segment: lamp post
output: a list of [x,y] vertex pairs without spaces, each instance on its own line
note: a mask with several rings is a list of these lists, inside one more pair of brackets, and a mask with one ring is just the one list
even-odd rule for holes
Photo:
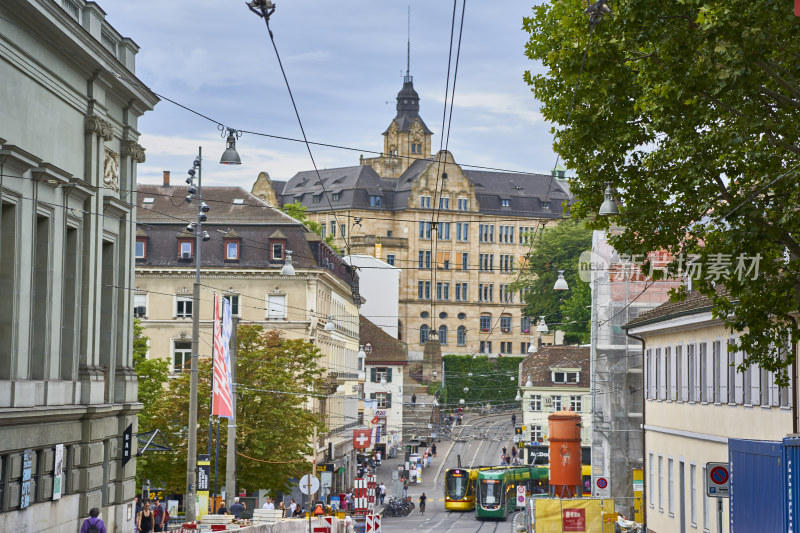
[[[186,198],[187,203],[192,201],[192,195],[196,193],[197,213],[197,221],[186,228],[194,230],[195,240],[194,256],[195,260],[195,280],[193,286],[192,309],[192,347],[190,373],[190,388],[187,448],[186,490],[184,501],[185,518],[187,522],[195,521],[197,517],[196,499],[197,461],[197,419],[199,371],[198,367],[199,351],[199,324],[201,253],[202,242],[210,240],[210,236],[202,228],[202,224],[206,219],[209,208],[202,200],[202,147],[199,147],[197,156],[192,167],[188,172],[190,178],[186,180],[189,185],[189,194]],[[228,136],[227,147],[220,162],[224,164],[242,164],[235,149],[235,138],[238,133],[234,130],[228,129]],[[192,182],[195,174],[197,178],[196,191]],[[235,487],[228,487],[228,491],[235,490]]]

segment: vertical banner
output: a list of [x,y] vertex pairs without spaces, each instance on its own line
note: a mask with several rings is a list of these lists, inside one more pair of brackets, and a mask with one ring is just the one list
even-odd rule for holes
[[55,447],[55,456],[53,480],[53,494],[52,499],[57,500],[61,498],[62,490],[63,466],[63,458],[64,444],[57,444]]
[[20,509],[25,509],[31,505],[31,477],[32,471],[33,449],[26,449],[23,453],[22,475],[21,479],[20,498]]
[[125,430],[123,434],[122,461],[122,466],[124,466],[130,461],[132,454],[132,424],[129,424]]
[[208,514],[208,505],[210,485],[210,456],[206,454],[199,454],[197,462],[197,488],[198,504],[196,508],[198,518]]
[[219,312],[218,298],[215,293],[214,302],[213,340],[214,345],[213,378],[213,392],[212,415],[233,419],[231,378],[229,345],[232,332],[232,321],[230,305],[227,299],[222,299],[223,313],[221,324]]

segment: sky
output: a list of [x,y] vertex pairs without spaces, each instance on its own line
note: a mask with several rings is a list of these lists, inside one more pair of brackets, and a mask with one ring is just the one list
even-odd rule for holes
[[[401,89],[407,61],[408,10],[411,6],[411,73],[421,100],[420,114],[433,133],[434,151],[440,147],[453,3],[440,0],[393,2],[386,0],[350,0],[327,2],[320,0],[279,0],[269,22],[309,141],[348,146],[356,150],[310,147],[319,169],[358,165],[359,155],[383,149],[383,133],[395,115],[396,93]],[[141,47],[136,59],[136,76],[154,91],[220,123],[236,129],[301,139],[301,134],[264,22],[246,7],[244,0],[134,1],[104,0],[101,5],[111,26]],[[541,71],[541,67],[524,56],[527,35],[522,29],[522,18],[532,14],[532,0],[498,0],[488,3],[466,2],[449,145],[457,163],[548,174],[555,164],[550,124],[542,119],[538,103],[521,77],[526,70]],[[203,185],[237,185],[249,190],[259,172],[267,172],[273,180],[287,180],[299,171],[314,169],[303,143],[245,134],[238,141],[237,148],[243,163],[240,167],[217,164],[225,145],[216,124],[163,99],[156,107],[141,118],[138,126],[148,159],[138,169],[139,183],[160,183],[163,169],[172,171],[173,181],[182,178],[203,146]],[[462,3],[458,1],[456,39]]]

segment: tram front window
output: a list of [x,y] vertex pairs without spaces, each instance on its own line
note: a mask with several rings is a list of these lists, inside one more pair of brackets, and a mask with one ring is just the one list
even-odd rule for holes
[[468,472],[464,470],[458,470],[456,471],[448,472],[446,480],[446,488],[448,497],[453,500],[462,500],[466,495],[469,481]]
[[495,506],[499,505],[501,496],[500,492],[501,490],[501,484],[498,480],[487,479],[489,480],[481,480],[480,492],[481,502],[487,506]]

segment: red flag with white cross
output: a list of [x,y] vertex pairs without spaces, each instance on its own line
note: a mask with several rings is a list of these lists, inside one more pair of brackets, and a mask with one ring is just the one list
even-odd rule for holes
[[353,429],[353,444],[354,448],[359,449],[363,449],[369,447],[371,442],[371,429]]

